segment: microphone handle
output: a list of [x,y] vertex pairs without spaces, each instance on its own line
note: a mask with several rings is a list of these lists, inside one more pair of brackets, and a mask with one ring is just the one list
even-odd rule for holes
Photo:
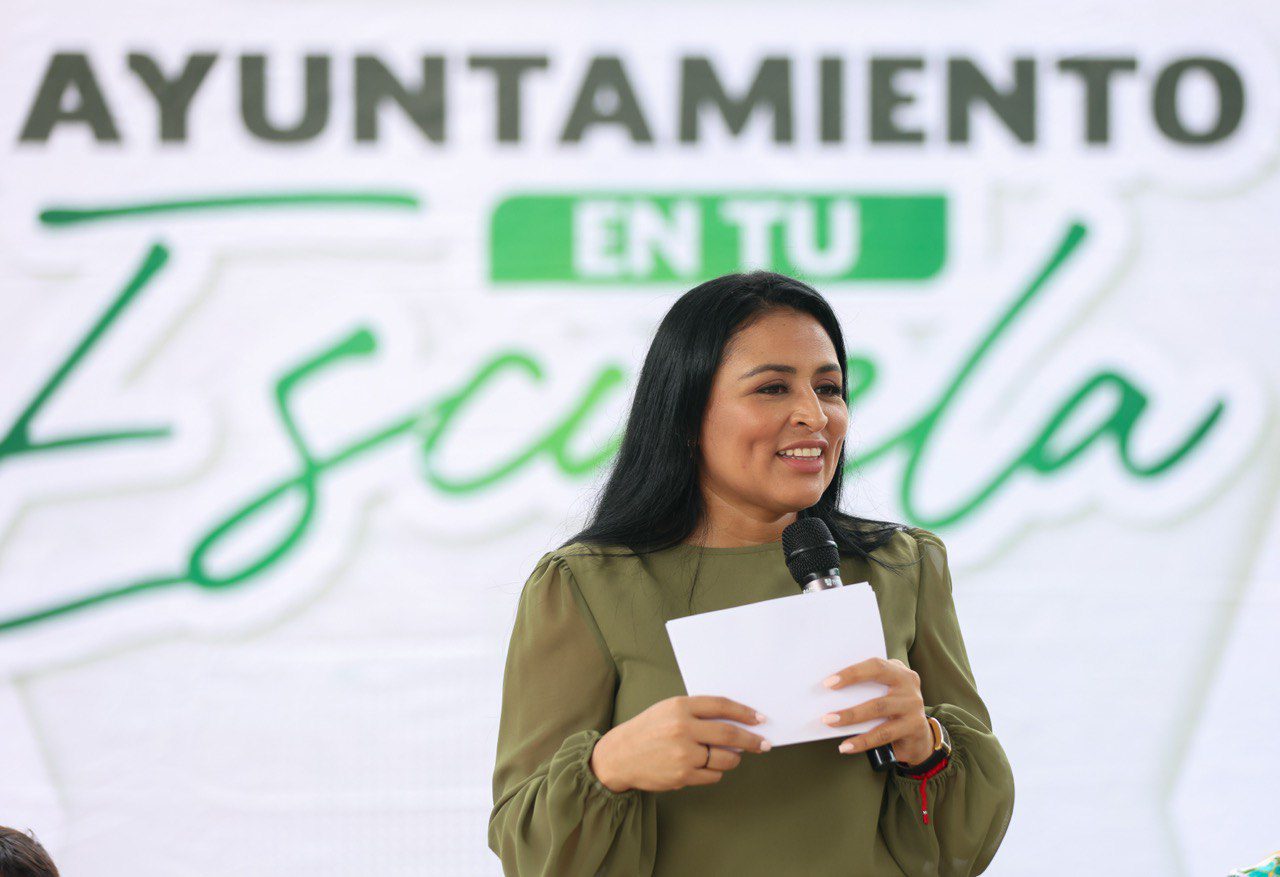
[[[890,770],[898,763],[891,744],[886,744],[867,751],[867,755],[874,771],[879,772],[885,772]],[[825,575],[811,579],[802,586],[802,593],[811,593],[831,588],[845,586],[837,569],[832,569]]]
[[890,771],[898,762],[890,744],[886,744],[866,752],[874,771],[881,772]]

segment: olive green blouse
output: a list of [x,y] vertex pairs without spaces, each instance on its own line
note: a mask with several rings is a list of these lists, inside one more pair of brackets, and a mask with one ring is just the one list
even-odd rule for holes
[[[906,568],[889,571],[862,558],[843,558],[840,572],[845,583],[868,581],[878,598],[888,654],[919,672],[926,711],[949,730],[954,752],[943,770],[925,781],[873,771],[865,753],[839,754],[839,738],[789,745],[745,757],[716,783],[657,793],[636,789],[615,793],[600,783],[588,765],[594,744],[605,732],[669,696],[717,692],[686,692],[664,624],[670,619],[799,593],[784,563],[780,542],[737,548],[677,547],[643,557],[605,556],[610,552],[577,543],[542,556],[520,594],[505,667],[488,840],[508,875],[636,875],[660,877],[720,875],[971,875],[986,870],[1006,832],[1015,798],[1012,771],[976,687],[956,615],[945,546],[934,533],[903,527],[873,556]],[[927,796],[928,822],[922,812],[922,784]]]

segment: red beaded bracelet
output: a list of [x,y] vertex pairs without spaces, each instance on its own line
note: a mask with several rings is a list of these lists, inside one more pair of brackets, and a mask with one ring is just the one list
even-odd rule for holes
[[944,770],[949,762],[949,756],[945,756],[941,762],[925,773],[919,776],[921,800],[923,820],[925,824],[929,824],[926,784],[928,779]]

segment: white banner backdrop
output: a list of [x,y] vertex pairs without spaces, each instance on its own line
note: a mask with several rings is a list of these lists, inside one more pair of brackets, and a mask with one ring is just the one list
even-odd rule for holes
[[679,294],[711,275],[760,266],[803,276],[825,293],[843,322],[852,370],[849,510],[935,529],[947,542],[967,650],[1017,780],[1014,819],[989,874],[1223,874],[1279,847],[1275,628],[1280,616],[1278,256],[1280,13],[1272,3],[1146,4],[788,5],[469,5],[465,10],[394,3],[127,3],[9,2],[0,36],[0,681],[0,824],[34,828],[67,875],[500,874],[485,841],[503,661],[517,595],[535,560],[578,528],[614,447],[636,373],[657,322]]

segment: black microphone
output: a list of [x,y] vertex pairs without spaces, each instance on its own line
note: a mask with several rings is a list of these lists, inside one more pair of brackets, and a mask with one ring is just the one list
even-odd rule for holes
[[[786,564],[793,578],[800,586],[802,593],[814,593],[826,589],[845,586],[840,577],[838,547],[825,521],[817,517],[798,518],[782,532],[782,548]],[[873,770],[881,772],[887,771],[898,763],[890,743],[867,751]]]

